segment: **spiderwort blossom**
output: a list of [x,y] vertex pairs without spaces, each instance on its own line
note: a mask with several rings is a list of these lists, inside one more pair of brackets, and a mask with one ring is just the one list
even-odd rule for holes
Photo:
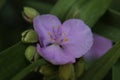
[[85,54],[84,59],[87,61],[91,61],[99,58],[105,54],[112,46],[112,41],[104,37],[100,36],[96,34],[94,34],[94,38],[93,36],[94,40],[94,41],[93,45],[89,51]]
[[93,38],[92,33],[90,29],[82,20],[76,19],[70,19],[66,21],[62,24],[61,23],[59,19],[55,16],[50,14],[45,14],[47,15],[43,15],[35,17],[33,21],[34,28],[36,32],[38,35],[39,39],[39,43],[37,45],[37,50],[40,55],[45,59],[55,65],[60,65],[68,63],[74,63],[76,58],[79,58],[83,56],[91,47],[93,43]]

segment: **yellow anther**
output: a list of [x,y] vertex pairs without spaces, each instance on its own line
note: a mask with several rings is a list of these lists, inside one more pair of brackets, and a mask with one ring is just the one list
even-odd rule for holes
[[54,26],[51,27],[54,29]]
[[52,33],[48,32],[48,36],[49,35]]
[[58,25],[58,28],[60,28],[60,25]]
[[69,40],[66,38],[63,39],[64,43],[65,42]]

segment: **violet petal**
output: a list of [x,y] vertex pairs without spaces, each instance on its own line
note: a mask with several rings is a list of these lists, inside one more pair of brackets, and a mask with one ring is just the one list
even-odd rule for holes
[[66,34],[65,35],[68,40],[68,41],[63,43],[63,47],[64,47],[67,53],[72,55],[76,58],[79,58],[85,54],[91,47],[93,43],[93,37],[92,33],[90,29],[82,20],[76,19],[70,19],[66,21],[65,21],[62,26],[62,32]]
[[60,65],[68,63],[74,63],[75,62],[75,58],[69,54],[66,54],[63,49],[62,51],[61,48],[57,45],[52,45],[48,47],[44,48],[40,48],[39,44],[37,44],[37,50],[42,57],[48,61],[55,65]]
[[112,41],[104,37],[94,34],[94,42],[92,48],[91,47],[90,51],[87,52],[84,57],[86,61],[87,60],[93,60],[99,58],[105,54],[112,46]]
[[[44,45],[48,44],[49,41],[50,43],[50,36],[47,34],[50,32],[52,32],[53,29],[51,28],[55,27],[55,29],[59,27],[60,25],[61,27],[61,23],[57,17],[53,15],[47,14],[45,15],[41,15],[34,18],[33,22],[34,28],[37,33],[39,38],[42,38],[43,42]],[[52,34],[53,33],[51,33],[51,34]]]

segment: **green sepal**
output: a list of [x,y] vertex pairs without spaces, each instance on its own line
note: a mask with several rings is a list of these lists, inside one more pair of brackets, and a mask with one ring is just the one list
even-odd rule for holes
[[22,39],[21,39],[23,43],[34,43],[38,42],[38,37],[35,31],[31,29],[27,30],[22,33]]

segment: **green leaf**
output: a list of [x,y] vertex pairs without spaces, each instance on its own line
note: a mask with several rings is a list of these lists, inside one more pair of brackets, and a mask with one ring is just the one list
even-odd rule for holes
[[24,2],[25,6],[28,6],[34,8],[40,12],[40,14],[45,13],[51,12],[49,11],[52,9],[53,5],[39,1],[28,0]]
[[76,0],[58,0],[58,1],[53,8],[50,13],[55,15],[61,19],[62,20],[64,20],[65,15],[73,4]]
[[111,49],[102,57],[97,61],[96,62],[86,73],[83,77],[82,80],[102,80],[107,73],[111,68],[117,61],[120,57],[120,42],[118,42],[117,44],[116,42],[116,46],[115,44],[112,49]]
[[44,60],[41,59],[39,60],[35,62],[34,62],[27,67],[25,68],[14,77],[10,80],[22,80],[28,73],[32,71],[37,67],[46,63]]
[[[111,12],[111,13],[109,13],[109,15],[107,16],[108,19],[113,22],[112,23],[113,25],[115,25],[114,27],[117,27],[119,29],[119,32],[120,32],[120,22],[119,21],[120,21],[120,0],[114,0],[111,5],[110,10],[109,12]],[[117,63],[112,67],[112,80],[120,80],[120,60],[117,61]],[[111,23],[111,22],[110,22]],[[116,33],[116,32],[115,33]],[[117,32],[118,33],[118,32]]]
[[[91,27],[92,27],[99,18],[104,14],[106,10],[109,6],[112,0],[88,0],[90,1],[86,0],[87,1],[82,4],[84,5],[79,5],[79,3],[78,6],[76,5],[71,9],[70,14],[69,12],[67,18],[71,18],[71,16],[76,17],[74,18],[79,18],[83,20]],[[81,0],[78,0],[77,4],[78,3],[81,1]]]
[[120,36],[120,21],[119,23],[120,19],[120,13],[112,9],[109,9],[106,13],[102,18],[103,19],[99,20],[95,26],[94,28],[93,26],[93,32],[94,32],[101,35],[106,37],[110,39],[115,42],[120,41],[120,37],[117,36]]
[[120,80],[120,59],[112,68],[112,80]]
[[[72,2],[74,1],[76,0],[71,1],[73,0],[59,0],[58,2],[54,7],[51,12],[53,14],[57,15],[60,19],[64,20],[65,16],[67,18],[65,19],[72,18],[79,18],[83,20],[91,27],[95,24],[95,23],[104,13],[109,6],[111,2],[111,0],[88,0],[90,1],[86,0],[77,0],[76,2]],[[71,2],[71,3],[68,4],[68,2]],[[66,14],[67,13],[69,14]]]
[[120,29],[120,21],[119,23],[120,19],[120,12],[116,11],[112,9],[109,9],[103,17],[103,21],[110,25],[112,25]]
[[24,53],[26,46],[24,45],[20,42],[19,43],[8,49],[0,53],[0,80],[8,80],[21,70],[25,67],[27,66],[26,60],[24,56]]
[[103,22],[99,21],[96,26],[96,27],[93,28],[93,32],[105,37],[106,37],[110,39],[115,42],[120,41],[120,36],[119,38],[120,34],[120,29],[114,26],[107,24],[106,23],[102,21]]
[[[120,37],[117,36],[120,36],[120,21],[119,23],[120,19],[120,12],[118,12],[116,8],[117,5],[118,6],[119,6],[118,3],[120,3],[120,1],[119,0],[115,0],[115,2],[114,0],[110,8],[105,14],[99,22],[98,20],[98,22],[93,29],[93,33],[94,32],[101,35],[106,37],[110,39],[115,42],[119,41],[120,39]],[[115,6],[115,3],[116,5],[116,6]]]
[[120,12],[120,0],[113,0],[111,4],[110,8],[116,11]]

